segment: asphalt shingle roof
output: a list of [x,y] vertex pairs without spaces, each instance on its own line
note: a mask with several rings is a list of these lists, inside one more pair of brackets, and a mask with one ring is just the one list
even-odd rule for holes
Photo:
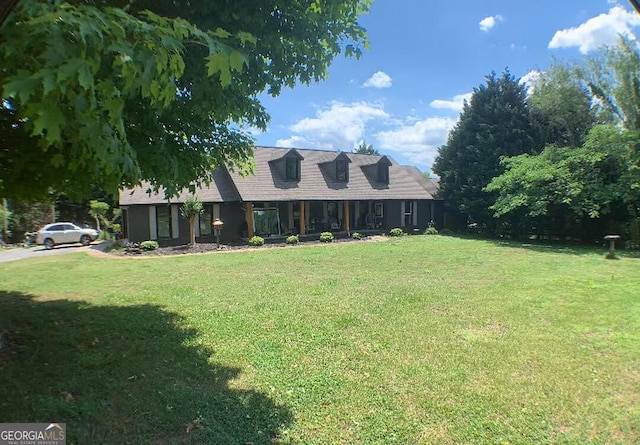
[[[224,169],[215,170],[210,187],[196,190],[196,195],[203,202],[245,201],[249,202],[270,201],[323,200],[337,200],[436,199],[437,181],[426,179],[417,168],[400,165],[387,156],[382,156],[319,150],[299,149],[295,150],[300,156],[300,181],[286,181],[284,169],[284,156],[293,154],[291,149],[263,147],[256,147],[254,153],[254,171],[252,175],[242,176],[235,172],[228,172]],[[155,204],[167,202],[161,194],[146,194],[147,185],[143,185],[132,190],[121,190],[120,195],[120,205]],[[348,157],[348,182],[336,182],[334,161],[339,156]],[[378,181],[378,161],[389,164],[389,184]],[[171,202],[183,202],[189,193],[185,192]]]

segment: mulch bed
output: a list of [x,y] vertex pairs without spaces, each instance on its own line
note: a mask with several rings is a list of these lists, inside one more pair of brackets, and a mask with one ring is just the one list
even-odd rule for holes
[[[158,249],[150,251],[144,251],[136,249],[121,249],[108,251],[108,254],[119,256],[161,256],[190,254],[207,253],[218,253],[238,251],[247,251],[259,249],[278,248],[293,248],[299,246],[311,246],[325,244],[317,240],[302,241],[297,245],[288,245],[284,241],[280,242],[269,242],[262,246],[257,247],[249,246],[245,243],[229,244],[221,244],[219,250],[216,243],[198,243],[194,246],[184,245],[160,247]],[[349,238],[336,238],[333,243],[367,242],[378,241],[385,241],[387,237],[375,235],[365,237],[361,240],[356,240]]]

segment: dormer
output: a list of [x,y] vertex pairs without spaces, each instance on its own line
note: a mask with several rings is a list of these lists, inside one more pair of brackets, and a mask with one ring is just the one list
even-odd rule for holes
[[347,155],[343,152],[340,152],[336,157],[334,161],[335,174],[335,178],[336,182],[345,182],[345,183],[349,181],[349,165],[351,161]]
[[386,184],[389,184],[389,168],[392,164],[390,160],[384,155],[377,163],[378,182]]
[[301,161],[305,159],[303,157],[296,149],[290,149],[282,156],[268,161],[276,166],[285,181],[298,182],[301,178]]

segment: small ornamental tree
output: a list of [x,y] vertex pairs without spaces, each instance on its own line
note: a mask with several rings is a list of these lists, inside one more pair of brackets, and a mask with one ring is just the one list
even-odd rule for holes
[[190,195],[185,201],[181,207],[181,214],[189,220],[190,245],[196,245],[195,236],[195,227],[196,217],[202,212],[203,206],[202,202],[194,195]]
[[109,204],[101,201],[95,200],[91,200],[90,203],[89,215],[95,219],[97,231],[101,231],[100,221],[105,219],[109,210]]

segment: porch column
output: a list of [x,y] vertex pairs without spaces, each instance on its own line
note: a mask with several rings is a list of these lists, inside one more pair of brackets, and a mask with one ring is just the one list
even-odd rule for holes
[[254,231],[253,210],[253,203],[251,202],[247,202],[245,208],[246,206],[246,213],[247,231],[247,235],[249,239],[253,237],[254,235]]
[[292,202],[288,202],[287,213],[288,211],[288,228],[291,232],[294,228],[294,214],[293,216],[294,208],[294,203]]
[[350,235],[350,204],[348,200],[344,201],[344,210],[343,214],[344,220],[344,228],[348,235]]
[[305,204],[304,200],[299,202],[300,212],[299,221],[300,231],[300,235],[305,235],[306,231],[305,222],[306,222],[305,213]]

